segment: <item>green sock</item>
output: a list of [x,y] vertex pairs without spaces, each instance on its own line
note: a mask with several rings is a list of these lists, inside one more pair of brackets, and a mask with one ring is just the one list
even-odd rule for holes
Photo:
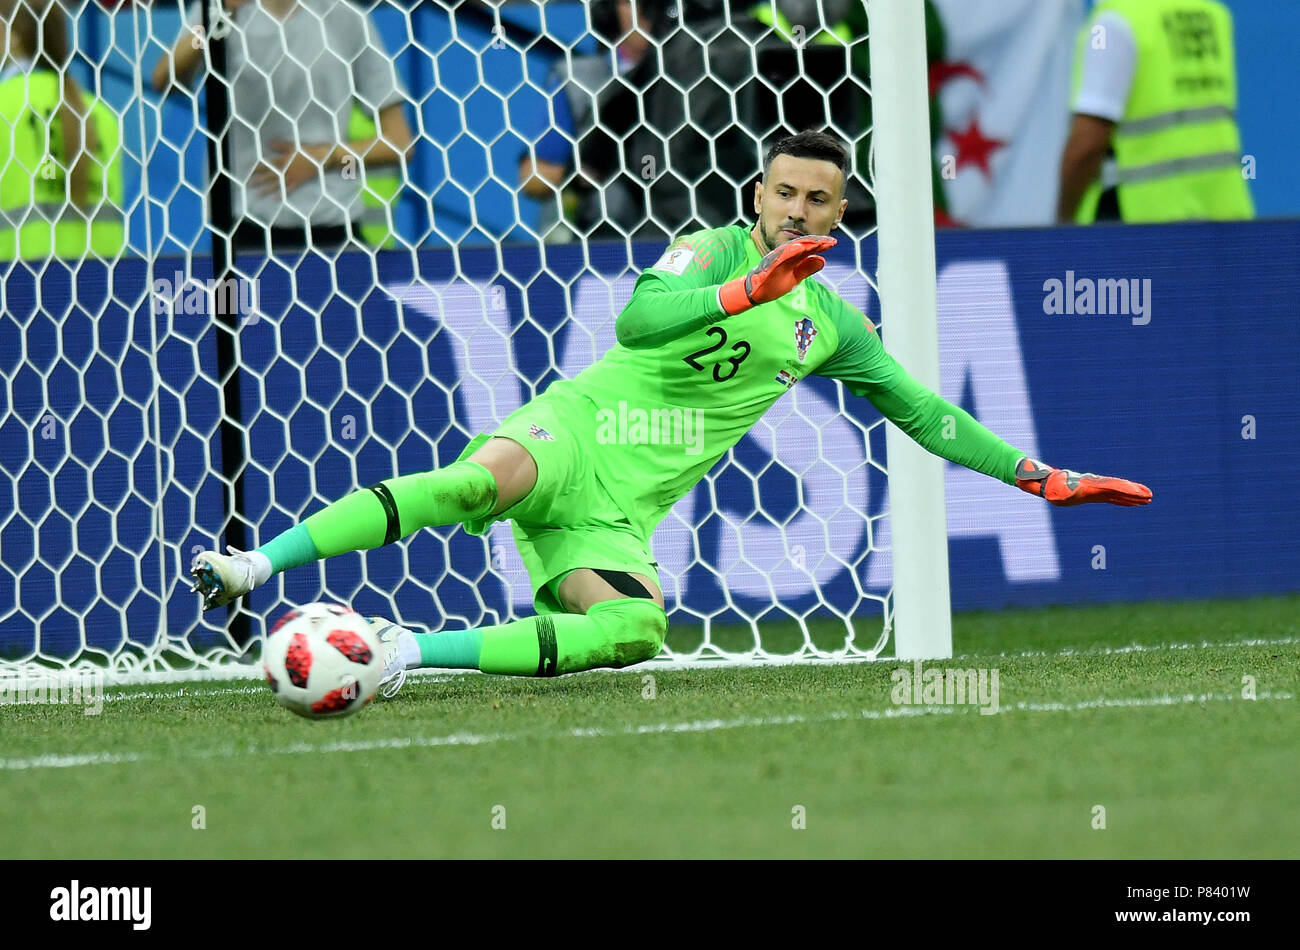
[[482,640],[482,630],[472,629],[429,634],[417,633],[412,634],[420,651],[420,668],[461,669],[478,669]]
[[527,676],[550,676],[602,667],[621,667],[654,657],[661,649],[666,628],[666,615],[652,600],[622,599],[595,604],[587,614],[549,614],[474,630],[429,634],[413,634],[421,653],[421,666],[449,669],[478,669],[486,673]]
[[320,555],[312,538],[305,525],[298,524],[254,550],[262,553],[270,560],[273,574],[320,559]]
[[453,524],[490,515],[497,502],[497,488],[491,473],[479,464],[465,459],[440,469],[385,480],[372,488],[358,490],[333,503],[257,549],[269,558],[274,573],[341,553],[378,547],[425,527]]

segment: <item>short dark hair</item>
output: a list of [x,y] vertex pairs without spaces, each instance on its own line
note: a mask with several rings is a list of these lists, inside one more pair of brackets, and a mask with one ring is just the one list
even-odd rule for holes
[[805,158],[827,161],[839,168],[846,182],[849,176],[849,157],[846,146],[835,136],[825,131],[808,130],[777,140],[767,151],[763,164],[763,174],[766,179],[773,161],[778,155],[789,155],[796,158]]

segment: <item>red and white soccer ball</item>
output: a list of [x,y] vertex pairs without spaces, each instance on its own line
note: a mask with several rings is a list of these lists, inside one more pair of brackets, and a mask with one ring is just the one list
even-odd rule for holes
[[350,715],[374,699],[384,668],[384,649],[376,635],[362,616],[349,608],[327,603],[314,603],[291,610],[281,617],[267,635],[263,649],[263,664],[269,686],[278,702],[295,713],[311,719],[334,718]]

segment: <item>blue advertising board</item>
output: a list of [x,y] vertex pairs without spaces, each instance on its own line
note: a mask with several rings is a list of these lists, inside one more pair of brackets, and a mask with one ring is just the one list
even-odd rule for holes
[[[1300,223],[1248,223],[939,233],[940,391],[1020,449],[1053,465],[1130,477],[1154,489],[1150,507],[1057,509],[986,476],[945,464],[952,597],[955,608],[1251,595],[1300,589],[1300,323]],[[0,466],[11,489],[0,494],[0,657],[73,655],[81,644],[108,652],[143,652],[162,637],[200,651],[223,644],[224,610],[201,615],[184,573],[194,551],[215,545],[233,500],[223,472],[217,332],[200,288],[211,276],[165,259],[67,270],[55,264],[34,275],[19,264],[5,279],[0,335]],[[237,336],[245,453],[244,512],[260,543],[350,490],[453,461],[467,442],[558,378],[573,376],[614,343],[613,323],[636,277],[663,249],[638,245],[630,269],[622,245],[389,253],[286,265],[243,262],[257,280]],[[801,381],[664,521],[653,542],[674,623],[834,612],[877,619],[890,574],[883,423],[870,405],[827,380]],[[399,544],[291,571],[247,600],[259,620],[291,603],[329,598],[433,628],[477,625],[531,612],[528,584],[504,524],[482,539],[450,527],[423,531]],[[879,323],[879,302],[863,274],[875,271],[874,238],[834,248],[822,278]]]

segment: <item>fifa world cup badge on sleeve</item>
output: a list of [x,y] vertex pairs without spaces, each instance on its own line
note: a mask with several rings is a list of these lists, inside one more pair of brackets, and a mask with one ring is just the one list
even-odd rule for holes
[[667,250],[652,267],[652,269],[668,272],[678,276],[682,276],[692,260],[695,252],[692,247],[678,247]]
[[819,331],[815,327],[811,318],[805,317],[795,323],[795,337],[798,359],[801,363],[805,361],[808,350]]

